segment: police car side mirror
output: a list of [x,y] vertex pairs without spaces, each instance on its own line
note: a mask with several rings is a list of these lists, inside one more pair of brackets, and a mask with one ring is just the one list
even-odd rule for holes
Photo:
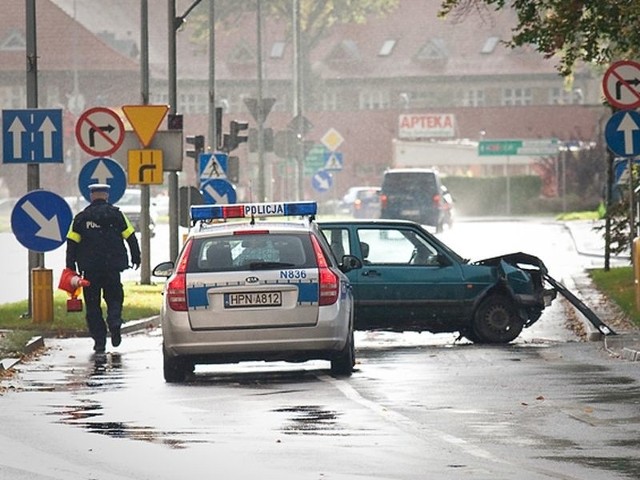
[[153,276],[161,277],[165,277],[167,278],[172,275],[175,266],[173,261],[167,261],[159,264],[154,267],[152,271]]
[[339,265],[340,269],[344,274],[352,270],[362,268],[363,265],[360,259],[352,255],[344,255],[341,260],[340,267]]

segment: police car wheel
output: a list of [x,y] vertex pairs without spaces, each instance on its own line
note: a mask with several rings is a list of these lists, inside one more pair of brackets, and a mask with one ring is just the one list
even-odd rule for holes
[[507,297],[503,295],[494,295],[484,300],[476,312],[472,326],[474,335],[477,338],[476,343],[483,343],[502,344],[511,342],[520,334],[524,326],[523,322],[518,315],[512,301]]
[[335,357],[331,359],[331,374],[338,376],[351,376],[355,362],[355,344],[353,331],[350,332],[349,338],[344,347]]
[[191,369],[187,363],[182,359],[178,357],[173,357],[167,354],[166,350],[163,347],[163,368],[164,378],[167,383],[171,383],[184,382],[188,373],[189,373]]

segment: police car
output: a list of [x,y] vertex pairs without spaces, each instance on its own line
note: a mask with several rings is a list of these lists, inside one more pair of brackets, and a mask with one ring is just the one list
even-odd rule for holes
[[[176,262],[164,262],[153,269],[153,275],[167,277],[161,314],[163,338],[164,377],[167,382],[181,382],[193,371],[196,364],[229,363],[244,361],[305,361],[314,359],[329,360],[334,375],[350,375],[355,364],[353,296],[346,272],[363,265],[354,256],[346,255],[339,264],[330,247],[314,222],[317,206],[315,202],[272,203],[192,206],[190,212],[194,227],[188,236]],[[295,221],[262,220],[272,216],[302,217]]]

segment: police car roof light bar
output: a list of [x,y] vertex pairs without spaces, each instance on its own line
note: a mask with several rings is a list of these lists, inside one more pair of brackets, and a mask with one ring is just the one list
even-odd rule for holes
[[317,202],[272,202],[270,203],[260,203],[217,205],[197,205],[191,206],[190,211],[192,221],[203,221],[219,219],[242,218],[250,218],[272,216],[307,216],[314,217],[317,212]]

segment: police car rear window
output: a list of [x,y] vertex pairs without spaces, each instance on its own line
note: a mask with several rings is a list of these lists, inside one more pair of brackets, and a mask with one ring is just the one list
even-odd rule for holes
[[282,234],[267,233],[263,234],[231,235],[195,239],[188,263],[187,273],[259,270],[272,270],[291,268],[311,268],[316,267],[316,261],[308,234]]

